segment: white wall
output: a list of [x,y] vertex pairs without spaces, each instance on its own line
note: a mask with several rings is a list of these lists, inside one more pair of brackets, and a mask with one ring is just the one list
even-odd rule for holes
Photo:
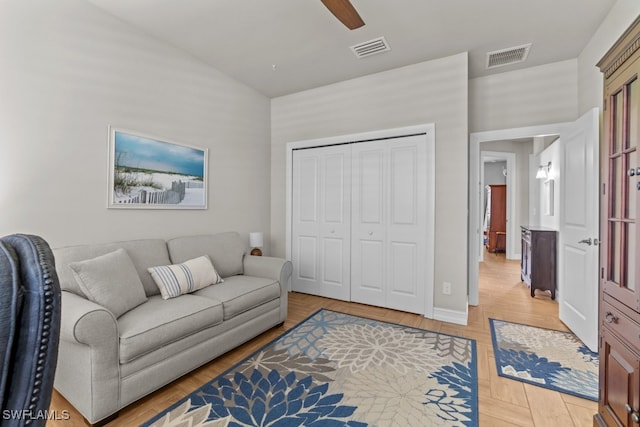
[[506,168],[506,161],[495,161],[497,162],[486,161],[484,164],[484,185],[501,185],[506,184],[506,177],[503,172]]
[[553,210],[551,215],[545,213],[546,200],[545,180],[537,178],[539,194],[539,201],[538,208],[540,224],[542,226],[557,230],[560,230],[560,192],[562,176],[562,171],[560,166],[562,163],[562,151],[561,147],[562,141],[559,139],[552,144],[540,153],[538,157],[539,165],[546,165],[551,161],[551,166],[547,178],[553,180]]
[[577,95],[577,60],[573,59],[525,69],[476,78],[469,81],[469,132],[476,132],[542,125],[576,120],[578,116]]
[[612,8],[578,58],[579,80],[578,79],[579,89],[578,97],[579,105],[579,116],[585,113],[590,109],[597,106],[602,110],[603,82],[603,76],[596,65],[609,49],[640,14],[640,2],[636,0],[618,0]]
[[[151,237],[165,238],[180,235],[229,230],[244,232],[259,230],[268,232],[270,223],[269,151],[270,105],[268,99],[190,56],[152,38],[81,0],[22,0],[0,2],[0,211],[0,235],[21,232],[41,234],[52,246]],[[110,124],[209,149],[209,209],[197,211],[107,209],[107,128]]]
[[[405,67],[273,99],[271,104],[272,118],[271,189],[272,201],[271,218],[272,248],[277,256],[285,255],[285,185],[286,143],[296,141],[435,122],[436,150],[436,213],[435,306],[456,311],[466,311],[467,301],[467,247],[466,222],[467,218],[468,138],[467,118],[468,110],[467,86],[468,82],[468,62],[467,53]],[[442,281],[452,282],[452,296],[443,295],[439,292]]]

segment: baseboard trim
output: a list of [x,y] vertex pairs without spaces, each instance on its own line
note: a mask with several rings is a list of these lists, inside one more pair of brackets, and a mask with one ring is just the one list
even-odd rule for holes
[[468,305],[465,311],[459,311],[453,310],[434,307],[433,313],[435,321],[436,320],[456,324],[466,326],[468,322]]

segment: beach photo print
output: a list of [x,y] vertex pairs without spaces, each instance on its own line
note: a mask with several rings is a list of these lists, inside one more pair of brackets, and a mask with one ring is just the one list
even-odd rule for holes
[[207,166],[208,150],[201,148],[176,143],[128,130],[109,127],[109,175],[108,208],[181,209],[207,209]]

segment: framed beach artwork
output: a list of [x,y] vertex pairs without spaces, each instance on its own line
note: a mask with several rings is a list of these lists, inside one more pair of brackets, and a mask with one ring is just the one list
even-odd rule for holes
[[208,150],[192,146],[169,141],[165,139],[142,134],[134,131],[109,127],[108,208],[141,209],[207,209],[207,168]]

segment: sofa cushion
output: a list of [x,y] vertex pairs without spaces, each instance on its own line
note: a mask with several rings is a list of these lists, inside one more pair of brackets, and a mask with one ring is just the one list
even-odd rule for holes
[[223,319],[223,309],[220,301],[189,294],[167,300],[158,295],[149,298],[147,302],[124,314],[118,321],[120,340],[120,363],[126,363],[166,345],[221,323]]
[[243,257],[248,247],[237,232],[226,232],[212,235],[204,235],[180,237],[167,241],[167,246],[171,259],[172,263],[176,264],[203,255],[208,255],[219,274],[224,278],[235,275],[243,274]]
[[207,255],[199,257],[180,264],[152,267],[147,269],[160,289],[163,299],[175,298],[180,295],[193,292],[207,286],[219,283],[223,281],[219,274],[218,274]]
[[126,251],[121,248],[113,252],[90,259],[82,261],[70,263],[69,266],[74,273],[79,286],[88,299],[110,310],[117,318],[147,300],[144,289],[134,265]]
[[84,260],[109,253],[121,248],[125,249],[133,262],[144,287],[147,296],[157,295],[161,293],[146,268],[154,266],[171,264],[165,240],[159,239],[142,239],[111,243],[90,244],[64,247],[53,249],[56,262],[56,268],[62,289],[75,293],[82,296],[83,292],[80,288],[69,265],[72,262]]
[[264,303],[277,299],[280,295],[280,289],[279,282],[272,279],[261,278],[257,277],[239,275],[226,278],[224,282],[219,284],[202,289],[193,294],[221,301],[224,309],[224,320],[230,319],[237,315],[249,310]]

